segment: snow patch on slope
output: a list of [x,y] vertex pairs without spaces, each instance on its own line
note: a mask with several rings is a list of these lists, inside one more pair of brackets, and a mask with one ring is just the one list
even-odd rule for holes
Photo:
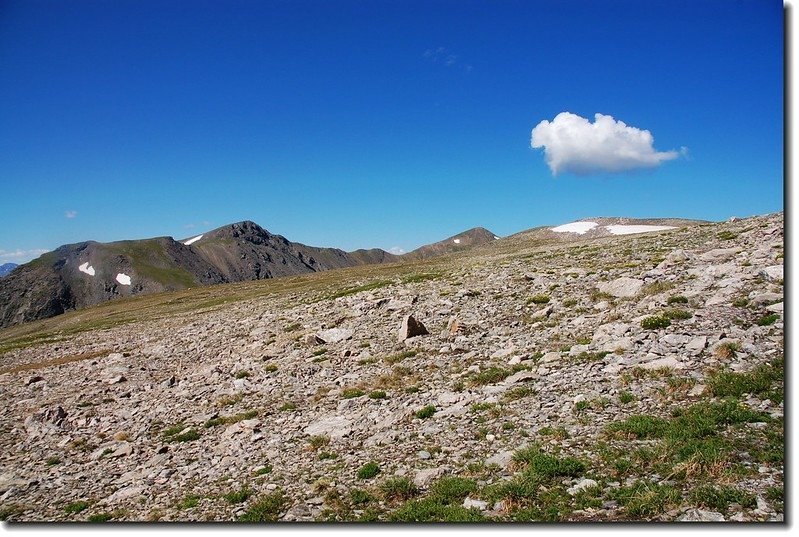
[[85,273],[91,276],[94,276],[96,272],[94,268],[93,267],[89,265],[89,262],[85,262],[78,267],[80,271]]
[[676,228],[672,226],[642,225],[607,225],[609,226],[604,226],[609,232],[615,235],[623,235],[648,232],[661,231]]
[[183,243],[185,245],[190,245],[196,242],[202,238],[204,234],[202,234],[198,236],[190,239]]
[[566,224],[561,225],[550,229],[551,231],[560,233],[563,232],[569,232],[578,234],[582,235],[599,225],[595,222],[586,221],[584,222],[574,222]]
[[456,244],[460,244],[461,240],[460,242],[460,239],[453,239],[453,242]]
[[122,273],[118,273],[116,276],[116,281],[121,284],[124,285],[131,285],[131,277],[128,275]]

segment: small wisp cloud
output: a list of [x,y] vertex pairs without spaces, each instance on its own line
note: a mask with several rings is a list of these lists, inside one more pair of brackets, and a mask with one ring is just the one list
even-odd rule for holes
[[50,251],[46,249],[37,249],[23,250],[19,249],[11,251],[0,249],[0,262],[7,262],[11,261],[16,262],[25,262],[29,260],[40,256],[41,255]]
[[569,112],[561,112],[552,121],[542,120],[531,132],[531,148],[536,149],[543,148],[547,164],[554,175],[565,172],[580,175],[624,172],[641,169],[658,167],[662,162],[676,159],[681,153],[685,154],[688,150],[659,152],[653,147],[654,139],[649,131],[630,126],[608,115],[597,113],[593,124],[587,119]]

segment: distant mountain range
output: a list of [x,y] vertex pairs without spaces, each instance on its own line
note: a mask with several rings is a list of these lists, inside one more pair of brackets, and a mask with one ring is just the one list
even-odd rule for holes
[[7,275],[19,265],[14,263],[6,263],[1,265],[0,266],[0,278],[1,278]]
[[476,228],[402,255],[395,255],[380,249],[345,251],[339,249],[314,247],[292,242],[282,236],[273,234],[252,221],[243,221],[218,228],[198,236],[177,241],[170,237],[102,243],[91,241],[62,246],[20,267],[0,281],[0,327],[54,316],[72,310],[100,303],[114,298],[223,283],[273,278],[361,265],[416,260],[458,251],[497,240],[496,235],[482,228]]

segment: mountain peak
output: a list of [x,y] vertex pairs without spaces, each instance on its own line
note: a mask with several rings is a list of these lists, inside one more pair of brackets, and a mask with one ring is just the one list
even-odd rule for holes
[[425,259],[431,257],[459,251],[463,250],[467,248],[489,243],[499,238],[488,230],[482,227],[475,227],[457,234],[435,243],[423,246],[404,255],[403,258],[410,259]]
[[0,265],[0,277],[2,277],[8,274],[13,270],[19,265],[15,263],[7,263]]

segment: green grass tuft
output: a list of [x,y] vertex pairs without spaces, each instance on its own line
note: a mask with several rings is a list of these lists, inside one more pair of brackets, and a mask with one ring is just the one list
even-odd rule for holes
[[641,322],[641,327],[650,330],[654,330],[664,328],[670,326],[671,322],[669,318],[662,316],[652,316],[644,318]]
[[372,478],[379,474],[381,470],[378,464],[374,462],[369,462],[363,466],[357,471],[356,476],[359,479],[363,480]]
[[282,511],[287,503],[287,500],[282,492],[278,491],[268,495],[264,496],[250,506],[245,513],[237,519],[241,522],[273,522],[278,520]]
[[679,490],[672,486],[646,481],[638,481],[631,485],[617,489],[611,493],[614,499],[625,508],[630,516],[639,519],[647,519],[660,514],[679,504],[681,497]]
[[474,385],[485,385],[497,383],[503,380],[512,374],[511,370],[499,367],[493,366],[473,375],[470,379]]
[[64,508],[64,512],[71,514],[75,514],[79,513],[83,511],[89,507],[89,503],[86,501],[79,501],[68,504]]
[[428,405],[415,412],[414,417],[421,419],[426,419],[432,417],[436,411],[436,407],[432,405]]
[[780,317],[778,314],[769,314],[759,318],[755,323],[760,326],[767,326],[775,323]]

